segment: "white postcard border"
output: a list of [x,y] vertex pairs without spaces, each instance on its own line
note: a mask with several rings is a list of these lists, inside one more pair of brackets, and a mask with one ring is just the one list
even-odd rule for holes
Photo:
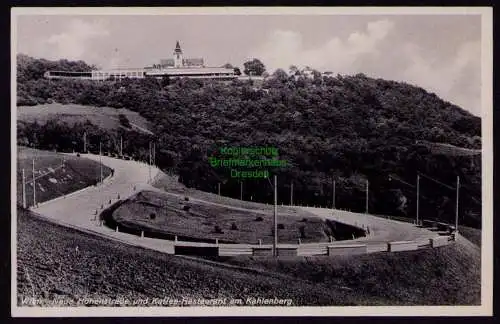
[[[40,7],[13,7],[11,11],[11,162],[13,167],[11,173],[11,248],[11,316],[16,317],[129,317],[146,316],[150,317],[167,316],[185,317],[202,316],[491,316],[493,311],[493,139],[493,40],[492,7],[268,7],[193,7],[189,8],[141,7],[129,8],[105,7],[72,8]],[[367,306],[353,307],[349,306],[305,307],[140,307],[18,307],[17,302],[17,285],[16,270],[17,260],[16,169],[17,160],[16,137],[16,87],[17,17],[23,15],[213,15],[463,15],[482,15],[482,45],[481,49],[482,61],[481,75],[482,85],[481,93],[482,113],[482,205],[481,290],[481,306]]]

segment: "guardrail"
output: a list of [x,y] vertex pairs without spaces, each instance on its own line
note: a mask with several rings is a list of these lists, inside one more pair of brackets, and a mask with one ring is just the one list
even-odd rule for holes
[[[232,243],[216,239],[199,239],[167,233],[162,234],[146,229],[128,229],[128,228],[116,223],[111,215],[113,210],[123,203],[123,200],[119,200],[112,205],[102,211],[101,216],[108,227],[116,228],[116,231],[124,232],[136,236],[140,236],[141,239],[148,238],[160,239],[173,246],[173,253],[177,255],[206,256],[243,256],[268,257],[273,255],[273,246],[270,244],[261,244],[261,242],[254,244],[246,244]],[[429,239],[414,241],[370,242],[365,242],[361,243],[355,242],[341,241],[310,243],[286,244],[278,244],[277,249],[277,255],[281,257],[312,256],[330,256],[355,255],[379,252],[391,252],[412,251],[420,249],[441,247],[450,244],[454,239],[454,235],[437,235],[436,237]]]
[[[439,230],[446,230],[448,235],[437,235],[431,239],[418,241],[372,242],[348,242],[344,241],[311,243],[297,244],[278,244],[277,249],[278,256],[288,257],[321,255],[326,256],[332,256],[362,254],[378,252],[388,252],[409,251],[426,248],[435,248],[445,246],[456,239],[453,233],[449,233],[452,227],[446,223],[432,222],[432,226]],[[272,245],[254,244],[240,244],[227,242],[217,239],[205,239],[205,243],[197,239],[179,236],[173,234],[160,238],[155,238],[174,248],[169,253],[184,255],[211,256],[237,256],[241,255],[252,256],[271,256],[273,251]],[[118,232],[123,232],[139,238],[135,243],[145,242],[149,239],[154,239],[146,229],[135,229],[128,231],[127,227],[116,223],[111,216],[113,209],[124,202],[118,198],[118,202],[101,211],[99,218],[105,221],[107,225]],[[364,231],[364,226],[360,224],[345,224],[338,220],[335,220],[338,224],[355,227],[360,231]],[[430,224],[427,220],[422,222],[425,227]],[[97,226],[103,225],[100,220]],[[97,212],[91,216],[97,217]],[[67,196],[78,194],[76,192]]]
[[[400,241],[388,242],[384,244],[378,243],[370,247],[370,243],[323,243],[303,245],[295,244],[282,244],[277,246],[277,255],[281,257],[306,256],[336,256],[365,254],[377,252],[394,252],[413,251],[422,249],[442,247],[447,245],[454,241],[453,236],[441,236],[430,239],[418,241]],[[176,241],[178,242],[173,242],[175,249],[175,254],[184,255],[213,256],[243,256],[268,257],[273,255],[273,245],[228,244],[212,244]]]

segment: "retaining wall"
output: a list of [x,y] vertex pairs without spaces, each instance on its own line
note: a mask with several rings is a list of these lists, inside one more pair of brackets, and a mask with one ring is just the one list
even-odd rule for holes
[[277,250],[277,254],[278,256],[289,257],[294,257],[298,255],[298,247],[284,247],[282,248],[278,248]]
[[272,247],[255,247],[251,250],[253,250],[253,256],[272,256]]
[[328,250],[327,245],[315,244],[308,244],[306,245],[299,245],[298,249],[297,250],[297,255],[300,256],[305,256],[322,255],[326,255],[328,254]]
[[[144,229],[133,227],[123,223],[116,222],[112,216],[113,212],[128,200],[120,200],[103,210],[100,216],[108,227],[115,229],[118,227],[118,231],[138,236],[162,239],[174,244],[174,253],[180,255],[209,256],[257,256],[268,257],[273,255],[272,246],[266,245],[238,244],[225,241],[217,241],[213,239],[199,239],[190,237],[178,236],[173,234],[161,232],[150,229]],[[330,256],[353,255],[378,252],[386,252],[409,251],[425,248],[433,248],[449,245],[453,240],[452,236],[446,235],[424,240],[416,241],[403,241],[380,243],[367,243],[363,244],[342,242],[334,243],[313,243],[280,245],[277,252],[278,256],[290,257],[297,256],[310,256],[319,255]],[[438,225],[435,221],[431,225]],[[424,222],[428,224],[432,222]]]
[[405,251],[409,251],[416,250],[420,247],[418,247],[418,243],[415,241],[399,241],[395,242],[389,242],[388,245],[388,251],[390,252]]
[[351,255],[363,254],[367,253],[367,245],[365,244],[350,244],[348,245],[345,244],[341,245],[332,245],[328,246],[328,256]]
[[[178,236],[171,234],[129,227],[124,224],[117,223],[112,216],[113,212],[127,200],[119,200],[101,212],[101,216],[107,226],[115,230],[118,226],[118,231],[138,236],[164,239],[174,244],[174,253],[181,255],[210,256],[237,256],[241,255],[252,256],[273,256],[273,251],[272,246],[266,245],[238,244],[219,241],[211,239],[199,239],[188,237]],[[320,255],[329,256],[352,255],[379,252],[387,252],[410,251],[425,248],[432,248],[444,246],[450,244],[453,240],[452,236],[436,236],[435,238],[417,241],[401,241],[381,243],[347,244],[343,242],[335,243],[323,243],[291,244],[278,246],[278,256],[309,256]]]
[[444,246],[449,244],[453,241],[450,241],[448,236],[438,236],[440,237],[432,238],[430,240],[430,244],[432,248]]
[[[238,244],[231,242],[212,239],[189,237],[162,232],[148,228],[140,228],[136,226],[118,222],[112,217],[113,212],[127,200],[120,200],[103,210],[100,216],[108,227],[114,229],[118,226],[118,231],[146,238],[156,238],[166,240],[165,244],[172,244],[175,254],[203,256],[235,256],[239,255],[256,256],[272,256],[273,252],[272,246],[268,245],[248,244]],[[424,240],[416,241],[382,242],[350,243],[346,242],[293,244],[279,244],[277,252],[278,256],[302,256],[325,255],[333,256],[342,255],[351,255],[378,252],[412,251],[421,248],[438,247],[448,245],[452,240],[451,236],[447,235]],[[364,229],[337,221],[328,220],[330,228],[339,238],[352,239],[348,234],[352,235],[354,227],[356,237],[365,236]],[[433,221],[423,220],[423,225],[449,231],[450,225]]]
[[362,237],[366,236],[365,230],[357,226],[347,224],[334,220],[329,219],[325,219],[326,224],[328,225],[332,232],[332,233],[336,240],[350,240],[354,238]]
[[179,245],[174,245],[174,254],[177,255],[183,255],[204,256],[219,256],[219,247],[213,246],[201,246]]
[[233,246],[219,246],[219,256],[226,256],[245,255],[249,256],[253,255],[253,248],[250,246],[240,245],[236,244]]

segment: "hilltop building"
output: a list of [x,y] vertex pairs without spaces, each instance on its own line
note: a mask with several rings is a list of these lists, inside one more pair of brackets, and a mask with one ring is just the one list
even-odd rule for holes
[[128,78],[148,78],[146,77],[161,78],[167,77],[174,78],[182,78],[184,77],[196,79],[205,79],[232,80],[238,77],[233,69],[221,67],[206,67],[203,58],[184,58],[182,48],[177,40],[172,59],[161,59],[159,63],[151,66],[140,68],[96,70],[85,72],[53,71],[49,71],[45,72],[44,77],[50,79],[84,79],[97,81],[110,80],[118,80]]

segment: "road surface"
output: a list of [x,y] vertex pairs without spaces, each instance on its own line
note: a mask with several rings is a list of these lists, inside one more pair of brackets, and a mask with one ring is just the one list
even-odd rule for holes
[[[118,232],[105,226],[99,226],[95,216],[102,210],[118,200],[118,194],[121,199],[126,199],[141,190],[165,192],[148,184],[149,172],[153,180],[160,173],[159,169],[137,161],[123,160],[110,157],[90,154],[81,154],[82,158],[86,158],[98,161],[102,158],[102,163],[115,170],[113,176],[108,178],[101,184],[44,203],[32,210],[37,213],[57,223],[121,241],[128,244],[139,246],[167,253],[174,254],[174,242],[160,239],[145,238],[125,233]],[[376,217],[371,215],[354,213],[344,211],[310,207],[290,207],[304,210],[324,219],[328,219],[363,228],[369,228],[371,234],[366,237],[360,238],[353,241],[366,243],[371,251],[383,250],[388,241],[416,240],[429,243],[429,238],[437,236],[437,234],[426,229],[416,227],[412,224]],[[190,198],[194,201],[240,210],[269,213],[240,207],[233,207],[200,199]],[[184,195],[168,193],[180,197]],[[205,242],[198,245],[207,245]]]

